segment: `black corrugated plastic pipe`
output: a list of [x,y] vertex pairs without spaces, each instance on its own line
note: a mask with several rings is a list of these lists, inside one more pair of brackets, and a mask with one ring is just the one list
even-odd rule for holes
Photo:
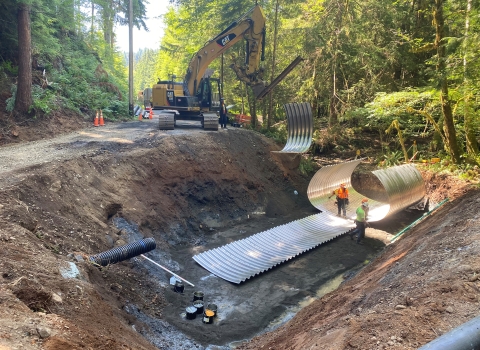
[[445,334],[418,349],[419,350],[476,350],[480,349],[480,316],[477,317],[465,323]]
[[101,266],[105,266],[126,260],[150,251],[156,248],[156,243],[154,238],[147,238],[138,241],[103,252],[89,257],[89,260]]

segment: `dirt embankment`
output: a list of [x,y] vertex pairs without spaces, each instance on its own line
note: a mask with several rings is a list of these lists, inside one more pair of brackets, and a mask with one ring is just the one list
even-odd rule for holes
[[[43,162],[36,159],[35,166],[22,168],[2,165],[0,197],[0,313],[0,349],[191,349],[251,337],[292,304],[315,294],[321,284],[371,258],[383,248],[383,244],[367,239],[366,246],[358,247],[343,237],[239,287],[215,280],[192,262],[191,257],[194,253],[306,216],[314,212],[306,197],[309,178],[299,175],[292,160],[280,162],[269,152],[281,148],[260,135],[243,130],[232,130],[209,133],[192,129],[167,133],[152,128],[145,135],[125,142],[115,137],[81,143],[78,139],[66,140],[52,149],[76,155]],[[464,198],[447,204],[394,245],[388,247],[377,260],[334,292],[301,311],[291,322],[276,331],[255,339],[240,349],[274,348],[279,349],[373,349],[378,348],[413,349],[476,314],[478,309],[479,283],[474,277],[480,270],[478,262],[478,215],[475,209],[480,200],[478,192],[471,192]],[[229,318],[212,325],[185,322],[179,315],[188,298],[172,292],[166,277],[134,259],[99,270],[81,258],[142,237],[156,237],[158,262],[203,286],[213,285],[213,289],[233,296]],[[429,186],[438,197],[463,193],[463,185],[429,175]],[[263,293],[279,303],[265,315],[261,309]],[[180,347],[171,335],[183,333],[190,334]],[[307,272],[305,281],[297,278],[303,272]]]

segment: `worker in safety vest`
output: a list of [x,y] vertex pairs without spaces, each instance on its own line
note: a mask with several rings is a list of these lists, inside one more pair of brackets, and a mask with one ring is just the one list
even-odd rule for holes
[[227,120],[228,122],[227,110],[225,104],[225,99],[223,98],[221,98],[221,103],[220,110],[219,115],[220,113],[220,122],[221,128],[227,128]]
[[345,183],[342,183],[338,189],[332,192],[332,195],[328,198],[330,198],[334,195],[336,195],[336,201],[338,209],[338,216],[341,216],[342,210],[343,212],[343,216],[346,217],[346,207],[348,204],[349,199],[348,198],[348,190]]
[[359,244],[363,245],[362,239],[364,238],[365,234],[365,229],[368,224],[367,221],[368,212],[369,208],[368,203],[368,199],[364,198],[362,201],[361,205],[357,208],[356,213],[356,217],[355,221],[356,225],[356,229],[350,233],[350,237],[353,241],[353,236],[357,233],[357,238],[356,243]]

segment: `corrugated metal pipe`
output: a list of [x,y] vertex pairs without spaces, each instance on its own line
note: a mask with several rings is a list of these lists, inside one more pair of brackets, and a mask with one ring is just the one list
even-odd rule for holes
[[104,266],[120,262],[153,250],[157,247],[154,238],[147,238],[141,240],[100,253],[89,257],[89,261],[93,262],[99,265]]
[[480,316],[477,317],[467,322],[434,340],[418,349],[419,350],[476,350],[480,349]]

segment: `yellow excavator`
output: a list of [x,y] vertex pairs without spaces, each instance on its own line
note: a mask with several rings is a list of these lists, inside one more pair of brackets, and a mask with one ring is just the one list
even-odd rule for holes
[[185,76],[183,82],[175,82],[176,77],[172,75],[169,80],[161,81],[154,85],[151,91],[150,103],[153,110],[158,111],[160,130],[174,130],[176,120],[196,120],[201,122],[204,129],[209,130],[218,130],[218,117],[217,113],[220,109],[221,92],[219,79],[210,77],[213,73],[208,67],[210,63],[240,40],[244,39],[246,43],[245,63],[241,65],[235,63],[231,65],[239,80],[244,82],[251,87],[256,98],[261,99],[277,85],[302,59],[298,56],[268,87],[262,79],[263,70],[260,66],[260,61],[264,59],[265,39],[266,29],[265,25],[266,19],[261,7],[256,5],[236,21],[231,24],[217,36],[209,41],[192,57]]

